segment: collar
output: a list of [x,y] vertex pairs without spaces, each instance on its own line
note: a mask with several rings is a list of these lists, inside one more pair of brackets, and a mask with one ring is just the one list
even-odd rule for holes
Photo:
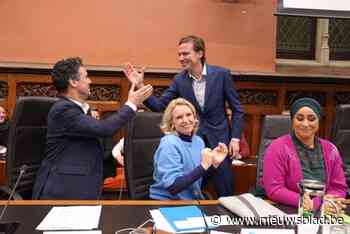
[[178,133],[179,138],[183,141],[188,142],[192,142],[192,134],[191,136]]
[[[207,76],[207,67],[205,63],[204,62],[202,73],[202,77]],[[189,77],[195,80],[198,80],[198,78],[197,78],[189,72]]]
[[88,103],[87,102],[83,103],[81,103],[77,101],[70,98],[68,98],[69,100],[76,104],[80,107],[81,107],[81,108],[85,114],[87,114],[89,109],[90,109],[90,107]]
[[305,144],[300,140],[297,137],[294,131],[292,131],[292,138],[296,144],[297,144],[303,149],[308,151],[312,151],[316,150],[317,146],[318,148],[318,143],[319,141],[317,136],[315,136],[314,143],[314,148],[311,148]]

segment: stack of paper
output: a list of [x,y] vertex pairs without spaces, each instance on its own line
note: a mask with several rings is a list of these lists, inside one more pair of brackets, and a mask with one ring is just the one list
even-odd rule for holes
[[50,211],[42,221],[36,228],[38,230],[90,230],[95,229],[98,227],[101,211],[102,206],[67,206],[65,207],[53,207]]
[[93,231],[51,231],[43,232],[43,234],[101,234],[103,233],[99,230],[95,230]]

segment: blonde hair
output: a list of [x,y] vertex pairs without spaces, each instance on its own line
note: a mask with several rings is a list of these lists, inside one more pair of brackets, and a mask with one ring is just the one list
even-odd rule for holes
[[164,112],[161,123],[160,128],[164,134],[173,134],[176,132],[173,123],[173,111],[176,107],[181,105],[189,107],[193,114],[196,122],[194,127],[193,134],[197,132],[199,124],[195,108],[190,102],[182,98],[178,98],[173,100],[168,104],[168,105]]

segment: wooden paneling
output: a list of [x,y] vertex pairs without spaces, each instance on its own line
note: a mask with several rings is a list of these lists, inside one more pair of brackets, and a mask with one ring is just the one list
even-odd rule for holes
[[[240,74],[233,77],[241,99],[246,114],[244,131],[248,142],[250,146],[252,156],[257,154],[260,140],[261,122],[264,115],[269,114],[278,114],[287,109],[292,101],[299,97],[306,96],[311,96],[317,98],[323,106],[324,112],[324,117],[321,122],[320,133],[321,137],[329,138],[331,133],[332,123],[334,116],[336,104],[345,103],[350,103],[350,79],[331,78],[303,77],[286,76],[255,74]],[[29,69],[25,70],[11,69],[0,69],[0,96],[0,104],[5,106],[12,113],[17,97],[21,95],[52,95],[52,90],[49,88],[51,84],[50,71],[43,69]],[[95,94],[94,100],[90,101],[91,106],[95,107],[102,112],[108,112],[118,110],[121,104],[127,100],[128,93],[130,86],[127,80],[121,72],[113,72],[89,71],[89,75],[92,80],[92,86],[95,90]],[[167,88],[173,78],[174,72],[162,72],[156,73],[146,73],[145,82],[153,85],[158,96]]]

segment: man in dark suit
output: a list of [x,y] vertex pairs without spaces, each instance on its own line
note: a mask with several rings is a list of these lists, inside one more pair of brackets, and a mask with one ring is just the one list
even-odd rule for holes
[[126,104],[121,107],[118,112],[103,120],[97,120],[89,115],[89,106],[86,101],[90,94],[90,80],[80,58],[68,58],[55,63],[52,73],[53,84],[62,96],[53,106],[50,111],[48,117],[47,142],[46,156],[37,175],[36,182],[33,191],[33,199],[98,199],[101,192],[103,180],[103,150],[98,138],[101,137],[111,137],[121,128],[125,126],[126,122],[134,116],[138,105],[151,95],[153,89],[150,85],[134,91],[135,86],[132,84]]
[[[244,114],[240,105],[239,98],[233,83],[230,71],[224,68],[219,67],[206,64],[205,49],[205,45],[204,40],[196,36],[188,36],[180,39],[178,45],[178,57],[183,71],[176,75],[169,88],[164,92],[160,98],[152,96],[143,103],[153,111],[163,111],[170,101],[178,97],[184,98],[191,102],[195,107],[198,113],[200,121],[199,129],[197,134],[202,137],[207,146],[211,148],[215,148],[220,141],[228,145],[230,154],[234,158],[239,158],[239,140],[241,136]],[[227,196],[233,194],[233,177],[231,167],[231,161],[229,157],[221,165],[219,169],[213,172],[214,184],[219,196]],[[137,72],[130,63],[125,68],[124,72],[130,81],[135,84],[137,88],[143,88],[143,71]],[[231,128],[228,124],[225,111],[225,102],[227,102],[233,113]]]

